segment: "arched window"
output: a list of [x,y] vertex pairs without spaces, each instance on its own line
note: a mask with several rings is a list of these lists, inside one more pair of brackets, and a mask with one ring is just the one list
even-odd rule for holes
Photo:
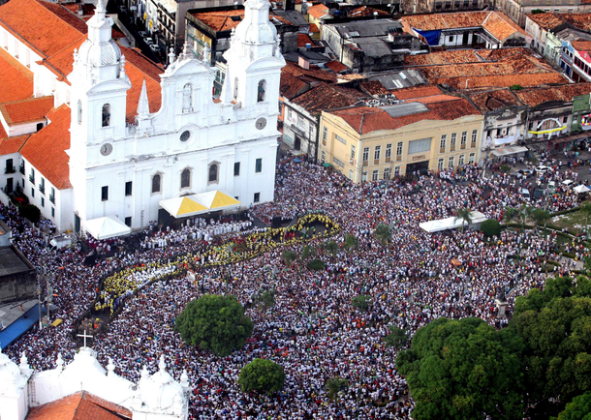
[[239,79],[237,78],[235,78],[234,81],[234,92],[233,96],[234,100],[237,100],[238,96],[239,83]]
[[217,183],[218,181],[219,165],[215,163],[214,163],[209,166],[208,175],[208,182],[211,183]]
[[187,168],[182,171],[181,176],[181,188],[189,188],[191,184],[191,170]]
[[192,101],[192,83],[188,83],[184,85],[183,90],[183,107],[182,112],[184,113],[188,113],[193,112]]
[[102,108],[102,127],[106,127],[110,126],[110,115],[111,117],[110,108],[110,104],[104,104]]
[[157,193],[161,192],[161,175],[159,174],[157,174],[153,176],[152,181],[152,193]]
[[265,80],[261,80],[258,85],[257,100],[257,102],[263,102],[265,101],[266,91],[266,82]]
[[79,99],[78,101],[77,106],[77,120],[78,124],[81,124],[82,122],[82,103]]

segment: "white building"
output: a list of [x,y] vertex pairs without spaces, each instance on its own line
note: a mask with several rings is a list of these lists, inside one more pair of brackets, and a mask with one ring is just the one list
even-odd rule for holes
[[[112,19],[106,17],[105,0],[98,3],[95,15],[87,22],[88,34],[53,55],[34,45],[35,40],[19,42],[19,48],[36,52],[35,64],[19,71],[33,72],[32,98],[23,99],[27,103],[37,97],[54,94],[52,110],[40,109],[35,117],[42,122],[27,131],[15,131],[15,138],[20,142],[16,152],[12,148],[3,154],[14,163],[20,158],[21,174],[14,175],[13,186],[20,185],[23,191],[60,230],[80,230],[87,221],[103,217],[114,217],[133,228],[140,228],[157,219],[161,201],[187,195],[219,190],[239,200],[243,206],[273,200],[275,164],[278,133],[276,123],[281,68],[285,65],[276,31],[268,18],[270,4],[265,0],[250,0],[246,6],[244,19],[236,29],[225,57],[228,63],[227,82],[219,99],[213,101],[212,92],[215,70],[185,50],[177,59],[171,52],[168,67],[164,73],[135,52],[117,45],[111,38]],[[12,30],[0,28],[0,41],[4,38],[5,51],[13,56]],[[16,2],[39,4],[43,0],[12,0]],[[7,125],[5,142],[12,137]],[[0,85],[0,108],[4,102]]]
[[[55,369],[44,371],[34,371],[30,369],[24,352],[18,365],[10,360],[0,349],[0,419],[5,420],[42,420],[55,418],[57,412],[62,419],[69,410],[79,418],[93,418],[131,418],[135,420],[186,420],[188,416],[188,404],[190,389],[187,372],[183,372],[179,383],[167,372],[164,356],[161,356],[158,371],[151,376],[144,365],[140,381],[136,384],[117,375],[112,361],[104,368],[97,362],[95,351],[83,346],[75,356],[73,362],[65,366],[59,354]],[[100,417],[101,411],[105,412],[106,416]]]

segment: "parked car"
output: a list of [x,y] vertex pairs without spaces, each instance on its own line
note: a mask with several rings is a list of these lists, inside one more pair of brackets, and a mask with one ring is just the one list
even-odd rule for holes
[[520,169],[515,176],[519,179],[526,178],[528,178],[532,176],[532,171],[528,169]]
[[145,31],[140,31],[139,30],[138,35],[143,38],[149,37],[149,34]]
[[150,49],[154,52],[156,53],[160,53],[161,51],[159,46],[155,44],[149,44]]
[[564,181],[563,180],[562,185],[563,185],[568,188],[572,187],[574,185],[574,181],[569,179]]
[[523,188],[521,191],[521,194],[524,198],[529,199],[531,198],[530,193],[528,189]]
[[551,171],[551,168],[543,165],[539,165],[539,166],[535,168],[538,173],[538,174],[542,175],[548,172],[549,171]]
[[535,201],[539,200],[543,198],[545,194],[545,191],[541,188],[536,188],[533,193],[533,198]]

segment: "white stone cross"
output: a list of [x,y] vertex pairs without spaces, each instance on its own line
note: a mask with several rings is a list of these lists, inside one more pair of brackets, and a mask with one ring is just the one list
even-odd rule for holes
[[84,339],[84,343],[83,347],[86,347],[86,339],[89,338],[93,338],[93,336],[89,335],[86,334],[86,332],[88,331],[84,330],[84,334],[80,334],[76,335],[79,337],[83,337]]

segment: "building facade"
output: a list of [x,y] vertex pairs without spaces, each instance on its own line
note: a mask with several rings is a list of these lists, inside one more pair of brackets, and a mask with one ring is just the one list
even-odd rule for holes
[[355,183],[378,180],[430,171],[449,169],[454,170],[461,165],[477,163],[480,158],[480,140],[482,131],[483,115],[465,100],[446,96],[440,98],[440,102],[433,102],[433,97],[424,104],[420,102],[412,102],[377,108],[361,107],[322,113],[320,128],[320,160],[329,163]]

